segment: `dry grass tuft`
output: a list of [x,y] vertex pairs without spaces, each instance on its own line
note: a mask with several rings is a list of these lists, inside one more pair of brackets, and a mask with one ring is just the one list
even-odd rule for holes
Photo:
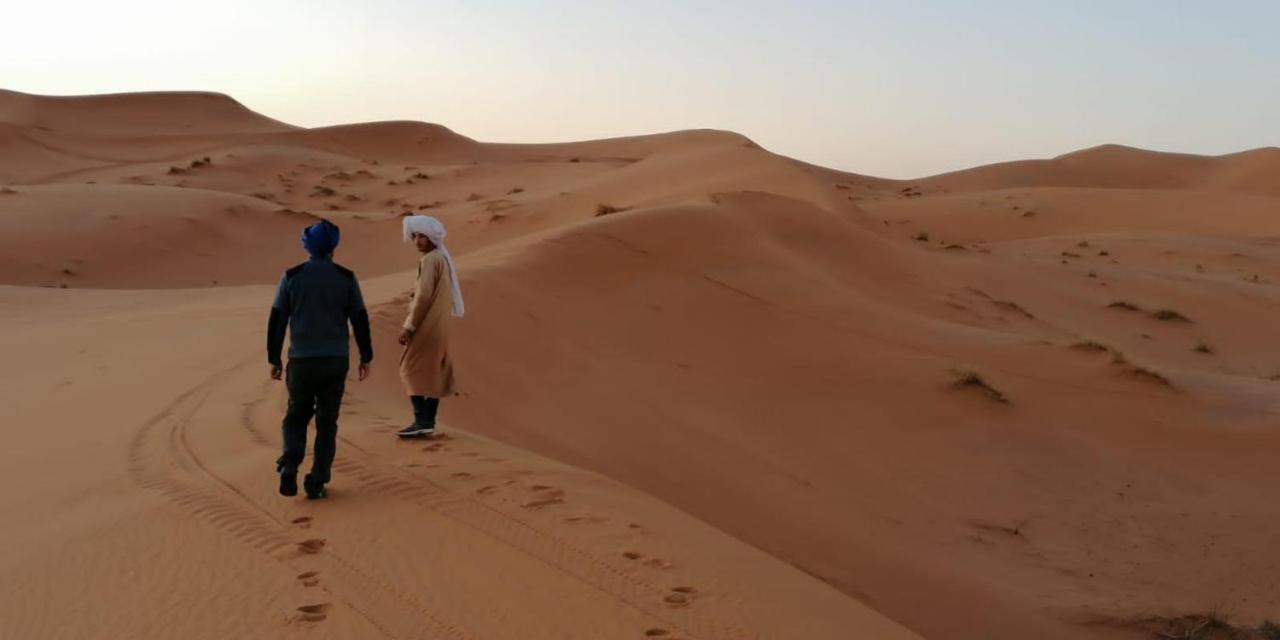
[[1134,364],[1131,364],[1126,361],[1120,360],[1119,362],[1127,366],[1127,372],[1140,379],[1149,382],[1172,388],[1172,382],[1159,373],[1146,367]]
[[1189,319],[1178,312],[1167,309],[1162,309],[1153,312],[1152,315],[1155,319],[1163,321],[1182,322],[1190,322]]
[[1073,350],[1091,352],[1114,352],[1114,349],[1107,345],[1093,340],[1075,342],[1069,347]]
[[1232,624],[1227,617],[1215,610],[1204,614],[1188,615],[1175,618],[1155,618],[1143,621],[1143,625],[1153,632],[1155,637],[1170,640],[1280,640],[1280,627],[1267,620],[1257,630]]
[[1003,300],[993,300],[992,304],[1003,309],[1011,311],[1028,319],[1034,319],[1036,317],[1016,302]]
[[987,398],[1002,404],[1011,404],[1010,399],[1002,392],[992,386],[976,371],[967,369],[959,369],[951,371],[954,376],[953,386],[958,389],[973,389],[980,390]]
[[594,216],[599,217],[621,212],[628,210],[631,207],[617,207],[606,204],[598,204]]
[[1268,620],[1263,622],[1259,630],[1261,635],[1264,640],[1280,640],[1280,624]]

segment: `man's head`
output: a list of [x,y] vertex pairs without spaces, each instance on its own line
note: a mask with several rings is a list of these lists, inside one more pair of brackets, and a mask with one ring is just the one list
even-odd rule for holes
[[436,248],[435,243],[425,234],[416,232],[412,234],[412,240],[419,251],[423,253],[426,253]]
[[408,242],[413,242],[419,251],[425,253],[430,251],[442,244],[447,234],[444,225],[437,219],[431,216],[413,215],[404,218],[403,223],[404,239]]
[[326,220],[321,220],[320,222],[305,228],[302,233],[302,245],[312,257],[326,257],[331,256],[338,245],[340,240],[340,232],[338,226]]

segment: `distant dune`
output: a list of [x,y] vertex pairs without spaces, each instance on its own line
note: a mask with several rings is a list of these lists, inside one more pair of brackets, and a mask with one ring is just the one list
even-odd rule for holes
[[[13,363],[4,381],[0,557],[0,637],[308,637],[1025,640],[1191,637],[1216,612],[1220,633],[1260,639],[1265,621],[1280,619],[1277,544],[1280,346],[1268,329],[1280,320],[1280,148],[1219,156],[1172,154],[1112,145],[905,181],[838,172],[774,154],[735,132],[704,130],[556,144],[481,143],[435,123],[381,122],[306,129],[277,122],[217,93],[161,93],[54,98],[0,90],[0,341]],[[303,259],[299,230],[320,217],[342,226],[338,261],[358,272],[376,323],[373,379],[349,384],[332,499],[318,505],[276,497],[272,475],[284,389],[266,379],[262,335],[273,288],[285,268]],[[443,400],[446,437],[429,443],[394,441],[408,410],[396,374],[398,333],[417,257],[400,239],[400,216],[417,212],[444,220],[469,305],[455,335],[461,395]]]

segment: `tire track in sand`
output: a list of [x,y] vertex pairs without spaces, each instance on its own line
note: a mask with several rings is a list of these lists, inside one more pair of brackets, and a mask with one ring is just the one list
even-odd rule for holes
[[295,574],[305,568],[296,561],[305,554],[308,564],[321,564],[325,573],[339,578],[321,587],[347,606],[385,638],[421,638],[429,640],[473,640],[473,636],[457,626],[439,618],[422,602],[323,546],[323,541],[293,541],[290,526],[229,482],[212,472],[199,458],[186,436],[190,424],[213,394],[250,363],[245,361],[215,374],[181,394],[136,430],[128,448],[128,470],[139,486],[159,492],[217,530],[258,551]]

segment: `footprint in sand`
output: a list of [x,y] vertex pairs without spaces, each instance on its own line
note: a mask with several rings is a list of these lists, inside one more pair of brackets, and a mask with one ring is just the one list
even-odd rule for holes
[[531,501],[522,505],[522,508],[530,510],[537,510],[545,507],[564,503],[563,499],[559,498],[548,498]]
[[472,474],[468,472],[456,472],[450,475],[453,477],[460,479],[468,479],[472,477]]
[[679,607],[688,606],[693,600],[697,592],[693,587],[678,586],[673,588],[671,593],[663,598],[664,602],[673,607]]
[[294,518],[291,522],[301,528],[309,528],[313,518],[304,516],[305,517]]
[[650,558],[644,562],[644,565],[649,568],[665,570],[674,568],[674,564],[668,561],[658,558]]
[[631,551],[625,551],[622,555],[626,558],[630,560],[638,560],[644,557],[643,554],[637,552]]
[[583,523],[592,524],[599,524],[609,522],[608,518],[597,516],[580,516],[570,516],[563,519],[564,522],[570,524],[579,524]]
[[297,543],[298,549],[304,553],[313,554],[319,553],[325,545],[325,540],[317,538],[315,539],[310,539]]
[[440,450],[445,446],[441,443],[433,443],[423,448],[422,451],[429,452],[435,452]]
[[677,594],[673,593],[668,595],[663,598],[664,602],[673,607],[681,607],[688,606],[691,600],[689,597],[683,594]]
[[321,604],[304,605],[297,608],[297,611],[301,613],[301,619],[308,622],[318,622],[327,619],[327,611],[330,606],[326,603]]
[[303,586],[312,587],[319,585],[318,571],[308,571],[298,575],[297,579],[301,582]]
[[487,485],[489,486],[482,487],[476,490],[475,493],[481,495],[489,495],[495,492],[499,487],[496,485]]

